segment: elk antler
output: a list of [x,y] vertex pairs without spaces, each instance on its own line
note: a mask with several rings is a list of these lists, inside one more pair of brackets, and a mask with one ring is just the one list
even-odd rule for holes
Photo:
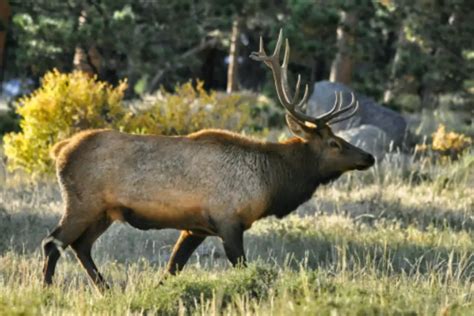
[[[276,90],[280,102],[292,117],[304,124],[308,122],[317,126],[322,126],[326,124],[339,122],[347,119],[351,117],[357,112],[359,105],[353,93],[351,93],[352,99],[349,105],[341,109],[342,103],[342,92],[335,92],[335,102],[331,110],[317,117],[309,116],[304,112],[308,96],[308,84],[305,85],[305,91],[302,98],[299,102],[298,99],[300,90],[301,76],[298,74],[294,97],[292,96],[288,84],[287,73],[290,50],[288,39],[285,39],[285,51],[282,65],[280,67],[280,53],[283,36],[281,28],[279,34],[275,49],[272,55],[268,56],[264,50],[262,37],[260,37],[259,51],[251,53],[250,58],[255,60],[264,62],[272,71]],[[338,116],[352,110],[347,116],[334,119]]]

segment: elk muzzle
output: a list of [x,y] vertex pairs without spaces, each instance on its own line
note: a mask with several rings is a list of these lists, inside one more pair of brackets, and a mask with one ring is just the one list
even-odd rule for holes
[[355,169],[360,170],[365,170],[369,168],[374,165],[375,161],[375,159],[373,155],[362,150],[360,150],[360,159],[359,157],[358,162],[356,165]]

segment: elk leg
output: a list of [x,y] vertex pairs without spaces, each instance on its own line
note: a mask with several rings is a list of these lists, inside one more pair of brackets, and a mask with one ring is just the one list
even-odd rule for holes
[[223,241],[223,244],[226,255],[229,260],[234,267],[246,267],[246,259],[243,244],[243,236],[244,230],[241,225],[235,225],[224,230],[220,235]]
[[42,243],[43,253],[45,257],[44,266],[43,264],[44,285],[48,285],[52,284],[52,280],[57,262],[60,256],[60,252],[56,243],[55,238],[59,233],[61,228],[57,227],[48,237],[44,239]]
[[172,275],[174,275],[182,270],[184,266],[196,248],[204,241],[206,237],[192,234],[188,231],[182,231],[174,247],[169,261],[167,267],[167,272]]
[[107,290],[109,287],[103,277],[100,273],[92,258],[91,254],[91,250],[94,242],[102,235],[111,224],[111,220],[105,216],[93,224],[75,241],[71,245],[71,246],[75,252],[77,257],[87,272],[90,278],[99,291]]
[[68,216],[64,216],[61,220],[57,228],[46,238],[42,241],[42,246],[45,259],[43,267],[43,276],[44,284],[48,285],[52,284],[52,280],[57,262],[60,256],[59,248],[65,249],[69,245],[81,235],[87,227],[87,222],[78,223]]

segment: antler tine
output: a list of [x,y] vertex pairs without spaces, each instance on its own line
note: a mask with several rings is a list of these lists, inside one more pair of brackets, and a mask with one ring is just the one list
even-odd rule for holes
[[285,50],[284,54],[283,63],[281,67],[283,68],[287,68],[288,66],[289,59],[290,55],[290,47],[288,39],[285,39]]
[[[290,53],[290,48],[288,39],[285,39],[285,50],[283,60],[283,62],[280,68],[281,70],[281,78],[282,76],[281,84],[285,99],[290,103],[294,103],[296,96],[292,97],[291,94],[289,87],[287,74],[289,57]],[[280,30],[280,34],[282,37],[282,30]],[[279,42],[280,40],[281,39],[279,35]]]
[[330,121],[333,118],[341,114],[346,112],[352,108],[354,104],[353,105],[354,99],[354,95],[351,103],[346,107],[342,109],[341,109],[343,101],[343,97],[342,92],[335,92],[335,101],[331,109],[327,112],[321,115],[316,118],[320,123],[326,123]]
[[351,110],[351,109],[355,107],[356,103],[355,96],[353,92],[351,92],[351,101],[349,105],[341,109],[341,106],[343,102],[342,96],[342,92],[340,92],[340,98],[341,96],[340,102],[340,106],[339,104],[338,110],[333,113],[328,117],[328,121],[335,117],[340,115]]
[[[306,106],[306,102],[308,98],[309,94],[308,95],[309,89],[308,84],[305,84],[305,91],[301,100],[298,104],[297,107],[301,109]],[[316,123],[315,118],[311,117],[310,118],[308,121],[315,123]]]
[[332,124],[340,122],[348,119],[355,115],[359,108],[359,102],[357,101],[354,107],[353,111],[352,111],[347,115],[344,117],[339,118],[334,120],[332,120],[328,123]]
[[342,91],[339,91],[339,98],[338,99],[338,94],[336,91],[335,94],[335,103],[331,112],[332,115],[333,113],[341,108],[343,101],[343,95]]
[[280,33],[273,54],[270,56],[267,55],[264,48],[263,40],[262,36],[260,36],[259,41],[259,51],[257,52],[252,52],[249,57],[257,61],[262,61],[269,67],[273,69],[275,62],[279,63],[279,56],[281,48],[282,40],[282,30],[280,30]]
[[[287,99],[291,99],[291,103],[293,104],[297,101],[300,92],[301,76],[302,75],[298,74],[296,83],[295,88],[295,92],[293,97],[290,96],[289,87],[287,78],[287,74],[290,52],[290,45],[288,39],[285,39],[285,51],[283,61],[283,63],[281,67],[283,76],[282,84],[284,85],[284,91],[286,95]],[[303,97],[299,103],[295,105],[296,109],[304,110],[306,103],[308,95],[308,86],[306,83],[305,87],[305,91]],[[281,35],[281,29],[280,32]]]
[[297,100],[299,96],[300,92],[301,75],[299,73],[297,77],[297,81],[296,83],[294,97],[293,95],[292,102],[293,102]]
[[[335,95],[335,100],[333,105],[331,109],[327,112],[321,115],[316,118],[315,119],[321,122],[325,122],[330,119],[329,118],[336,110],[340,108],[341,104],[340,100],[338,97],[338,93],[336,90]],[[343,94],[339,93],[340,98],[342,99],[342,95]]]
[[279,56],[281,48],[283,37],[283,31],[281,28],[279,34],[277,41],[272,57],[276,57],[276,60],[279,61]]
[[259,53],[261,53],[266,55],[265,48],[264,50],[263,40],[262,36],[260,36],[259,41]]
[[259,51],[257,52],[252,52],[250,56],[252,59],[262,61],[269,67],[271,67],[271,63],[270,58],[266,53],[266,52],[264,48],[263,40],[262,36],[260,36],[259,41]]

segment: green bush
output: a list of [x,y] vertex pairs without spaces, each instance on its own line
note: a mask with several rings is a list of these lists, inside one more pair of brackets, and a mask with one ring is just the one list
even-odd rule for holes
[[21,99],[17,105],[17,113],[19,114],[21,131],[4,135],[4,148],[9,170],[21,169],[31,174],[39,175],[53,172],[53,164],[49,157],[49,151],[54,144],[81,130],[95,128],[110,128],[137,134],[161,134],[168,135],[185,134],[205,128],[224,128],[238,131],[244,128],[251,118],[248,103],[241,101],[239,95],[225,95],[219,96],[214,92],[206,92],[203,87],[203,82],[198,81],[196,85],[189,82],[177,87],[174,94],[162,90],[151,100],[143,101],[135,109],[125,106],[123,99],[127,85],[125,81],[114,87],[82,72],[74,72],[67,74],[54,70],[43,77],[41,87],[30,95]]

